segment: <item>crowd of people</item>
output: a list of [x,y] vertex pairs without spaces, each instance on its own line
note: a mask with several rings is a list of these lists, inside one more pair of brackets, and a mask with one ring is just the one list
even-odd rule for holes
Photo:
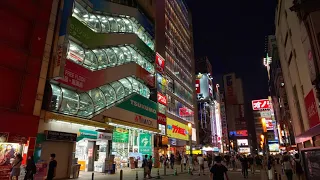
[[[175,161],[178,161],[177,164],[182,164],[185,170],[190,167],[191,173],[197,169],[199,177],[201,174],[205,175],[205,160],[207,163],[208,167],[210,170],[210,176],[215,177],[216,180],[223,179],[221,180],[228,179],[227,172],[228,170],[232,170],[241,169],[244,178],[248,178],[250,170],[250,174],[255,174],[256,170],[267,172],[268,179],[272,180],[275,179],[274,175],[276,174],[280,175],[281,174],[285,175],[288,180],[293,180],[294,173],[298,180],[302,180],[303,174],[304,173],[299,154],[291,155],[287,153],[272,155],[248,155],[238,154],[234,155],[226,154],[220,154],[216,156],[208,154],[209,155],[204,156],[200,154],[191,156],[191,155],[176,155],[171,154],[170,156],[161,156],[160,161],[164,167],[169,168],[174,168]],[[224,177],[226,178],[219,178]]]

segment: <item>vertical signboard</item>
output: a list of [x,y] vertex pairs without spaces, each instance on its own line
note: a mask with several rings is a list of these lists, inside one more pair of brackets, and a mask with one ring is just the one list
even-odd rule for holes
[[147,133],[142,133],[138,136],[140,136],[139,141],[139,153],[143,154],[144,155],[152,155],[152,145],[151,145],[152,143],[151,134]]
[[236,104],[237,102],[235,90],[236,90],[235,83],[236,85],[235,74],[233,73],[231,74],[224,75],[224,79],[225,95],[226,103],[229,104]]
[[156,69],[159,73],[163,74],[164,72],[165,65],[165,61],[163,57],[157,52],[156,55]]
[[64,75],[64,68],[66,59],[67,45],[67,34],[68,20],[72,12],[72,9],[74,0],[63,0],[60,6],[58,14],[58,22],[57,22],[59,30],[58,35],[54,36],[58,39],[55,40],[56,45],[54,48],[54,55],[53,57],[54,61],[53,72],[52,77],[63,77]]
[[305,104],[309,121],[309,124],[310,128],[311,128],[319,124],[319,116],[317,110],[317,106],[313,90],[312,88],[311,90],[305,98]]

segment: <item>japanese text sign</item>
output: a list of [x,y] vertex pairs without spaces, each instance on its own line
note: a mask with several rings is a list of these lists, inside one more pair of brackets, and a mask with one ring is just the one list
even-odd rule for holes
[[253,110],[271,109],[269,108],[271,108],[270,103],[271,102],[267,99],[261,99],[259,100],[253,100],[252,102],[252,106]]
[[156,53],[156,70],[161,73],[165,72],[164,71],[165,65],[165,61],[163,57],[158,53]]
[[158,102],[164,105],[167,105],[167,97],[164,95],[158,92],[157,94],[157,98]]
[[173,138],[184,140],[189,140],[188,127],[187,125],[173,120],[169,118],[167,118],[167,136]]

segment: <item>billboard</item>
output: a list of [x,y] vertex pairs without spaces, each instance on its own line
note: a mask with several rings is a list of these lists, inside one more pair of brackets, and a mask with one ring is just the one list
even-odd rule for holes
[[213,95],[212,78],[210,78],[210,75],[206,74],[198,74],[196,78],[196,85],[197,99],[200,100],[206,100],[213,99]]
[[167,136],[173,138],[184,140],[189,140],[188,127],[187,125],[174,120],[167,117]]
[[237,145],[240,146],[248,146],[249,145],[248,140],[249,139],[237,139]]
[[156,69],[159,73],[163,74],[164,72],[165,65],[165,61],[163,57],[157,52],[156,55]]
[[166,106],[167,104],[167,97],[159,92],[157,94],[157,98],[158,102]]
[[313,127],[320,123],[319,120],[319,116],[317,110],[318,106],[317,106],[313,90],[312,88],[311,90],[305,98],[305,106],[306,108],[309,121],[309,125],[311,129]]
[[271,107],[271,105],[269,99],[261,99],[259,100],[252,100],[252,106],[253,110],[259,110],[270,109]]
[[235,74],[233,73],[231,74],[224,75],[224,81],[225,95],[226,103],[229,104],[235,104],[237,103],[236,92],[236,81]]
[[229,132],[230,136],[234,136],[239,137],[244,136],[248,136],[248,131],[246,130],[239,130],[235,131],[231,131]]

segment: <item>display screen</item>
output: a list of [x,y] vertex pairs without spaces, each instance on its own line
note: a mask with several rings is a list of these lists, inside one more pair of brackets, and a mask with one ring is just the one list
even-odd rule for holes
[[270,152],[279,152],[279,143],[278,142],[274,142],[274,143],[269,142],[269,148]]
[[248,139],[237,139],[237,145],[240,146],[248,146]]
[[320,178],[320,149],[315,149],[313,150],[304,151],[302,152],[303,156],[303,160],[305,168],[306,176],[307,174],[307,179],[312,180],[319,180]]

